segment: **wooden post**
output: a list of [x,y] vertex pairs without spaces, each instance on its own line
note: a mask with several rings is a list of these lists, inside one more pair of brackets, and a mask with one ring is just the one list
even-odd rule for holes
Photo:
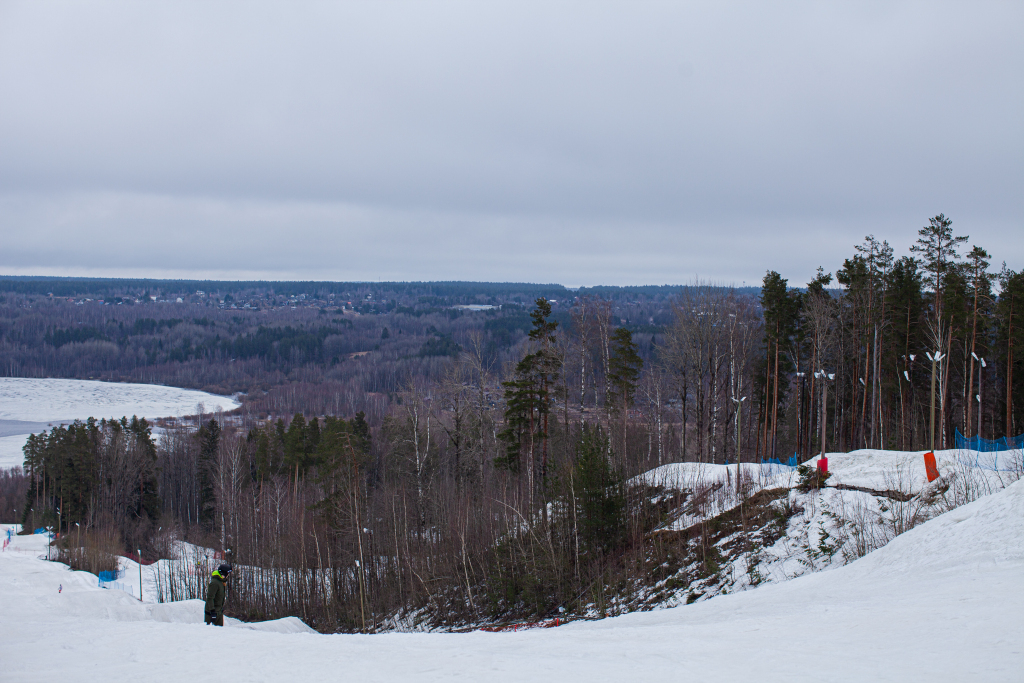
[[931,377],[931,387],[930,410],[929,431],[930,429],[929,440],[929,449],[934,452],[935,444],[935,400],[936,378],[936,359],[938,354],[934,355],[928,354],[932,364]]

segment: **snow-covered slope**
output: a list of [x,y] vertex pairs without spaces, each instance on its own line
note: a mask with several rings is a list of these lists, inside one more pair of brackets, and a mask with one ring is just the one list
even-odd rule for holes
[[474,680],[501,681],[551,680],[570,681],[868,681],[1020,681],[1024,657],[1024,481],[925,522],[863,558],[839,568],[686,606],[520,633],[341,635],[270,633],[243,628],[216,629],[187,621],[198,607],[193,605],[157,607],[139,604],[127,595],[92,588],[91,578],[36,559],[34,551],[0,553],[0,678],[6,682],[50,680],[75,681],[143,677],[148,681],[208,681],[228,678],[257,681],[326,680],[395,681]]
[[[640,476],[646,483],[685,493],[684,503],[675,508],[659,531],[699,533],[702,547],[710,548],[716,569],[709,571],[701,556],[691,556],[679,566],[662,565],[664,579],[639,588],[638,594],[624,597],[616,607],[632,610],[668,606],[708,599],[770,583],[789,581],[801,575],[841,567],[890,542],[893,538],[939,514],[1006,487],[1022,475],[1021,452],[986,453],[958,450],[937,451],[936,456],[941,477],[930,484],[926,478],[924,452],[860,450],[850,453],[828,453],[830,477],[824,490],[797,491],[797,469],[776,465],[742,464],[742,479],[747,497],[764,490],[772,513],[759,516],[756,498],[746,498],[749,514],[756,520],[743,532],[735,509],[741,504],[736,492],[736,466],[672,462]],[[717,516],[731,514],[734,518],[710,521]],[[808,464],[816,468],[818,457]]]
[[195,414],[200,403],[205,412],[230,411],[241,405],[232,398],[199,391],[156,385],[115,383],[84,380],[20,378],[0,378],[0,468],[20,465],[23,461],[22,447],[30,433],[39,433],[52,425],[90,417],[103,418],[137,417],[156,418]]

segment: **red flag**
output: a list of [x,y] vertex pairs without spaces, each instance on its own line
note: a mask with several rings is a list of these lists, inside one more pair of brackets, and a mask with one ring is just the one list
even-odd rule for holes
[[933,452],[926,452],[924,456],[927,477],[929,482],[932,482],[940,476],[937,467],[935,456]]

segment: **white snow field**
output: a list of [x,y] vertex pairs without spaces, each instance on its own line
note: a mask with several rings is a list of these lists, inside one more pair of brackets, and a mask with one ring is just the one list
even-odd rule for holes
[[293,620],[215,628],[200,624],[199,603],[143,604],[126,593],[97,589],[95,576],[36,559],[46,546],[43,536],[19,537],[0,556],[0,676],[3,682],[136,680],[151,682],[236,680],[253,681],[678,681],[1022,681],[1024,666],[1024,480],[912,528],[883,547],[844,566],[687,605],[540,630],[507,633],[394,633],[379,635],[323,635],[306,632]]
[[23,463],[22,449],[29,434],[47,430],[50,426],[90,417],[100,418],[143,417],[151,419],[195,414],[200,403],[206,412],[231,411],[240,405],[235,399],[199,391],[157,385],[116,383],[87,380],[21,378],[0,378],[0,467],[11,467]]

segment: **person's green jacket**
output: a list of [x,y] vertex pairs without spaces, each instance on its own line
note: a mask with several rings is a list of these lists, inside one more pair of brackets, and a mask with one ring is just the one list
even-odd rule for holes
[[218,571],[214,571],[208,588],[205,609],[205,623],[224,626],[223,616],[226,588],[226,581]]

